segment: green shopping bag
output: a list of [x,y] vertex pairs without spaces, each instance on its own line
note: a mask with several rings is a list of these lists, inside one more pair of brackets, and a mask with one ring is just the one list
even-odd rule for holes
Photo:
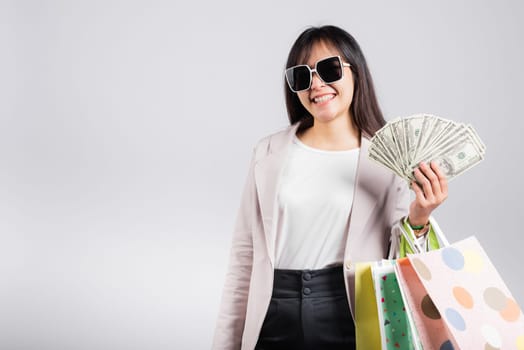
[[414,345],[418,338],[413,332],[413,328],[399,287],[399,283],[394,268],[395,261],[385,260],[381,262],[376,262],[371,265],[378,316],[381,339],[381,349],[396,350],[400,349],[407,350],[411,350],[416,349]]

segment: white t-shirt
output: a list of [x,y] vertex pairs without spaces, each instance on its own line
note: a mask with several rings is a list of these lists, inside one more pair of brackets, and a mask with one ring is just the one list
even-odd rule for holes
[[306,146],[295,135],[286,162],[278,192],[278,209],[275,269],[318,269],[342,263],[349,222],[349,216],[353,201],[356,171],[360,149],[337,151],[322,150]]

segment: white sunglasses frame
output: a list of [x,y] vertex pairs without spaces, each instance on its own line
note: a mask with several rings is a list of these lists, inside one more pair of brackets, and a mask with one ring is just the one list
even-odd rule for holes
[[[304,64],[300,65],[296,65],[285,69],[284,73],[286,81],[288,86],[292,92],[296,93],[309,90],[311,87],[313,79],[313,73],[316,73],[320,80],[326,84],[331,84],[341,80],[344,76],[344,67],[351,67],[350,63],[343,62],[340,56],[336,55],[337,56],[331,56],[323,58],[317,61],[315,65],[314,69],[311,69],[309,65]],[[341,78],[334,81],[329,82],[325,82],[322,78],[318,73],[317,68],[318,63],[333,58],[337,58],[342,67],[341,74]],[[298,67],[307,67],[309,71],[310,75],[309,85],[307,88],[299,90],[295,90],[292,88],[288,78],[288,72]]]

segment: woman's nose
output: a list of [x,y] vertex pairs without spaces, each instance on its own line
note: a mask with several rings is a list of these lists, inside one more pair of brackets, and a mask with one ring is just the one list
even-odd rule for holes
[[313,72],[312,74],[312,78],[311,89],[314,89],[319,87],[324,86],[324,82],[319,77],[317,72]]

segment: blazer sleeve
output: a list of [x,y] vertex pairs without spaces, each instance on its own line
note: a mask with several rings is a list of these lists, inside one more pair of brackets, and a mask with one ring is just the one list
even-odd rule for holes
[[256,150],[255,146],[251,159],[241,198],[240,208],[237,215],[233,233],[228,266],[213,341],[212,349],[226,349],[230,350],[240,349],[245,320],[249,287],[253,260],[253,245],[252,234],[256,204],[256,190],[254,176],[254,169]]
[[391,229],[390,238],[390,243],[388,251],[388,259],[394,259],[398,256],[399,246],[399,240],[401,229],[403,219],[409,214],[410,192],[407,182],[403,179],[395,175],[394,186],[397,194],[396,205],[390,218],[390,225]]
[[394,224],[400,223],[401,219],[407,215],[408,215],[410,202],[410,190],[406,181],[398,176],[395,175],[395,186],[397,190],[397,205],[394,214],[392,218]]

